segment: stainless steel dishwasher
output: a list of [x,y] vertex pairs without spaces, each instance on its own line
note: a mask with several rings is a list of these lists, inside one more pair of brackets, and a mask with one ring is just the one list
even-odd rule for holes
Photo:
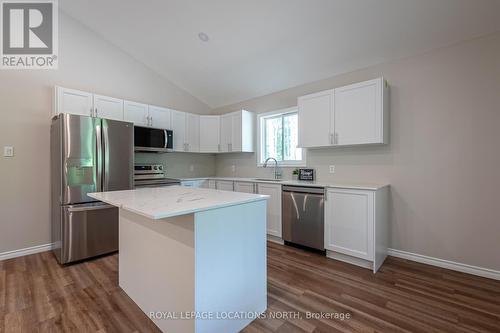
[[318,187],[292,186],[286,185],[282,189],[282,207],[283,229],[283,238],[285,242],[304,246],[310,248],[324,251],[324,188]]

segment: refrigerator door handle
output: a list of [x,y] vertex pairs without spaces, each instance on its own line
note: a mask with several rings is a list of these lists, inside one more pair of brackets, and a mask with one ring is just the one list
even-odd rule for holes
[[96,162],[96,191],[100,192],[102,189],[103,184],[102,183],[102,165],[103,161],[102,146],[102,139],[101,126],[98,122],[95,127],[96,131],[96,158],[95,156]]
[[103,134],[103,142],[102,146],[103,146],[102,152],[103,168],[102,178],[103,186],[103,191],[107,191],[109,187],[109,171],[110,173],[108,160],[109,158],[109,136],[108,127],[106,123],[106,120],[103,120],[102,132]]

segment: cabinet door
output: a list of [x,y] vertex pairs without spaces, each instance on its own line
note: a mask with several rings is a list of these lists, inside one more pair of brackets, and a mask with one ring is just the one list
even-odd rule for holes
[[186,181],[182,181],[181,184],[182,186],[189,187],[199,188],[206,187],[204,188],[209,187],[204,185],[206,181],[204,180],[188,180]]
[[146,104],[139,103],[128,101],[124,101],[124,120],[131,122],[138,126],[148,126],[148,105]]
[[99,95],[94,94],[93,99],[94,97],[94,103],[95,115],[100,118],[103,118],[115,120],[124,120],[123,105],[123,100],[111,97]]
[[173,135],[173,151],[185,151],[186,137],[186,115],[184,112],[172,110],[171,112],[171,116]]
[[199,115],[187,113],[186,116],[186,151],[193,152],[200,152],[200,120]]
[[231,141],[229,145],[229,151],[232,152],[241,152],[242,150],[242,111],[240,111],[232,113],[231,126],[232,127],[231,132]]
[[334,189],[327,190],[327,199],[325,202],[325,248],[334,251],[367,260],[373,260],[374,222],[374,193],[369,191]]
[[282,219],[281,215],[282,211],[282,205],[281,201],[282,198],[281,185],[272,184],[268,184],[258,183],[257,186],[258,191],[256,191],[260,194],[269,195],[270,197],[267,201],[267,234],[277,237],[282,238]]
[[200,152],[218,152],[220,143],[220,116],[200,116]]
[[92,116],[93,112],[93,94],[82,91],[64,88],[60,87],[55,87],[56,101],[56,107],[55,114],[64,113],[74,114],[77,115]]
[[216,186],[217,190],[230,191],[234,191],[234,186],[233,181],[216,181]]
[[383,79],[380,78],[335,89],[334,110],[334,133],[336,145],[351,145],[360,144],[383,143]]
[[305,96],[298,97],[298,118],[299,134],[298,139],[300,147],[313,147],[328,146],[332,144],[332,123],[333,101],[334,97],[333,90],[329,90]]
[[223,152],[229,152],[230,146],[232,139],[232,124],[233,118],[231,114],[226,114],[222,116],[221,117],[220,143],[221,147],[220,151]]
[[[151,123],[151,126],[155,128],[166,129],[171,129],[171,110],[169,109],[155,106],[149,105],[148,110],[149,108],[149,115]],[[174,135],[174,141],[175,139],[175,133]]]
[[255,183],[247,182],[234,182],[234,191],[236,192],[251,193],[255,193]]

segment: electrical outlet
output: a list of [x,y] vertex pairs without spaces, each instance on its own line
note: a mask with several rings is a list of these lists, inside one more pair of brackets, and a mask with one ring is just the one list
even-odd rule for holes
[[330,165],[329,168],[329,172],[330,174],[334,174],[335,172],[335,165]]
[[233,165],[231,167],[232,172],[235,172],[236,171],[236,167],[237,166]]
[[13,157],[14,155],[14,147],[10,146],[4,146],[4,157]]
[[190,172],[193,172],[194,170],[194,165],[190,165],[190,169],[189,167]]

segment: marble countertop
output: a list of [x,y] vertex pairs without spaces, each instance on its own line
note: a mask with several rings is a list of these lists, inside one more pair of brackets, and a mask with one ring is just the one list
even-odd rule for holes
[[376,183],[352,182],[326,182],[316,181],[312,182],[308,181],[290,180],[283,179],[279,181],[256,179],[257,178],[234,177],[197,177],[195,178],[181,178],[180,181],[205,180],[212,180],[248,182],[259,183],[269,183],[285,185],[305,186],[310,187],[323,187],[352,189],[367,190],[373,190],[375,191],[387,186],[390,184]]
[[270,196],[263,195],[223,191],[201,188],[191,188],[180,186],[169,186],[167,187],[143,188],[132,190],[92,193],[88,194],[90,197],[151,219],[159,219],[188,214],[246,203],[265,200]]

